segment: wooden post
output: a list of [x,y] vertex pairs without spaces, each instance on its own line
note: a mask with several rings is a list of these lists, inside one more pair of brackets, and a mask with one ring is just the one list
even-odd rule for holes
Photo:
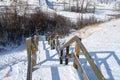
[[48,41],[48,38],[47,40],[48,36],[46,34],[45,37],[46,41]]
[[53,48],[53,40],[50,40],[50,45],[52,51]]
[[[69,46],[67,46],[66,49],[66,56],[70,53],[69,52]],[[69,64],[68,63],[68,58],[66,57],[65,60],[65,65]]]
[[76,41],[78,42],[79,46],[83,53],[85,57],[89,63],[96,76],[98,79],[99,80],[105,80],[104,76],[102,74],[94,62],[94,61],[91,57],[88,52],[84,46],[81,42],[80,40]]
[[55,49],[55,38],[53,41],[53,49]]
[[57,34],[56,36],[56,46],[60,45],[59,44],[59,41],[58,40],[59,36]]
[[63,54],[63,50],[61,50],[60,53],[60,64],[64,63],[63,62],[62,58]]
[[85,71],[80,62],[78,56],[77,57],[74,53],[74,58],[76,59],[77,65],[81,72],[83,79],[84,80],[89,80],[87,75]]
[[32,70],[31,57],[31,38],[27,38],[26,41],[26,46],[28,59],[28,63],[27,74],[27,80],[32,80]]
[[38,49],[38,36],[35,35],[34,38],[34,43],[36,48]]
[[53,41],[51,37],[50,38],[50,43],[51,51],[53,48]]
[[32,66],[33,68],[36,64],[36,61],[37,59],[35,46],[36,45],[32,44]]
[[[77,55],[78,59],[80,54],[80,49],[78,43],[76,41],[75,49],[75,53],[73,54]],[[74,68],[78,69],[76,68],[78,68],[76,59],[74,57],[74,63],[73,64]]]
[[59,43],[59,39],[58,41],[59,36],[57,34],[55,38],[56,39],[55,42],[55,47],[58,53],[59,53],[59,47],[60,49]]
[[51,45],[51,35],[47,37],[48,43],[49,44]]

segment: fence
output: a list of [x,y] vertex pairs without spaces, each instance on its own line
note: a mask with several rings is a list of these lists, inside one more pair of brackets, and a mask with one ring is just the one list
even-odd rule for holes
[[[60,44],[58,38],[59,38],[58,34],[56,37],[55,34],[52,38],[52,36],[47,37],[48,43],[50,44],[51,48],[52,49],[56,48],[56,49],[59,54],[60,64],[63,64],[63,59],[65,59],[65,63],[67,66],[68,62],[69,57],[70,58],[74,58],[73,67],[80,70],[82,75],[82,78],[85,80],[89,80],[89,79],[86,73],[79,60],[80,52],[81,51],[82,51],[86,59],[90,65],[95,74],[98,79],[99,80],[105,80],[104,76],[102,74],[94,62],[86,49],[82,43],[80,38],[77,36],[75,36],[71,39],[65,43],[60,47]],[[26,39],[27,52],[28,58],[28,65],[27,76],[27,80],[32,80],[32,69],[36,64],[36,51],[38,48],[37,49],[38,43],[38,37],[36,36],[33,37],[35,38],[31,38],[31,37]],[[75,49],[74,53],[69,53],[69,51],[70,45],[74,43],[75,41],[75,45],[74,49]],[[65,52],[66,52],[65,56],[63,55],[63,51],[66,50]]]
[[[70,58],[74,58],[73,67],[77,69],[81,69],[80,70],[82,74],[82,78],[85,80],[89,80],[87,75],[86,74],[86,73],[81,64],[79,60],[80,52],[81,51],[82,51],[86,59],[90,65],[95,74],[98,79],[99,80],[105,80],[104,76],[102,74],[94,62],[94,60],[92,60],[92,59],[88,52],[82,43],[80,38],[78,36],[74,36],[73,38],[68,41],[60,47],[58,47],[58,45],[55,44],[55,46],[57,46],[57,50],[59,54],[60,64],[63,64],[63,59],[65,59],[65,63],[67,66],[68,62],[69,57]],[[75,52],[70,54],[69,52],[69,48],[72,43],[74,43],[75,41],[75,46],[74,50],[75,48]],[[66,50],[66,54],[67,55],[63,56],[63,52],[64,48]],[[56,38],[51,39],[53,40],[57,39],[56,41],[58,41],[56,43],[60,42],[58,40],[58,37]],[[49,40],[51,40],[50,38]],[[51,42],[50,44],[52,44]]]
[[33,37],[27,38],[26,41],[26,45],[28,58],[28,62],[27,75],[27,80],[32,80],[32,69],[36,64],[37,56],[36,55],[36,51],[38,48],[38,37],[36,35]]

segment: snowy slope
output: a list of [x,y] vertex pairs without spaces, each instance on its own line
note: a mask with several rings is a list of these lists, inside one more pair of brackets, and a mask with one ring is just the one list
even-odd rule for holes
[[90,33],[90,31],[94,30],[94,32],[90,35],[92,36],[86,37],[88,38],[83,39],[83,42],[90,53],[90,54],[95,60],[97,64],[102,71],[102,72],[104,75],[106,79],[111,80],[119,80],[120,78],[120,51],[119,46],[120,48],[120,29],[119,22],[120,24],[120,19],[117,20],[113,20],[107,23],[102,24],[98,26],[98,27],[95,32],[95,30],[93,29],[95,28],[88,28],[90,29],[86,30],[86,34]]
[[[81,37],[82,39],[83,44],[84,44],[92,58],[94,59],[98,67],[104,76],[107,80],[119,80],[120,78],[120,48],[119,50],[120,44],[119,45],[120,41],[120,29],[119,27],[120,19],[116,20],[113,20],[109,22],[104,23],[96,26],[90,26],[77,31],[78,32],[74,32],[68,36],[67,36],[62,40],[64,41],[70,39],[71,36],[77,35]],[[50,47],[45,40],[44,36],[40,36],[39,43],[39,47],[40,53],[38,50],[37,55],[37,64],[33,69],[33,80],[67,80],[65,79],[74,80],[79,80],[79,76],[77,71],[72,67],[72,60],[70,60],[70,62],[68,66],[62,65],[59,64],[59,58],[57,52],[54,50],[50,50]],[[21,46],[11,51],[0,52],[0,80],[26,80],[27,66],[27,57],[25,47],[25,45],[21,45]],[[90,80],[96,80],[96,78],[94,74],[82,53],[81,53],[80,57],[80,61],[82,64]]]
[[[120,29],[119,27],[120,19],[116,20],[113,20],[109,22],[101,24],[101,25],[94,26],[90,26],[78,31],[71,34],[63,39],[63,41],[67,40],[76,35],[80,36],[82,39],[82,41],[90,54],[95,61],[97,65],[107,80],[120,80],[120,36]],[[33,72],[33,80],[67,80],[65,79],[72,80],[79,80],[78,72],[72,67],[72,60],[71,62],[68,66],[62,65],[59,64],[59,58],[57,52],[54,50],[50,50],[50,47],[45,40],[44,36],[40,36],[39,47],[40,53],[38,50],[37,55],[37,65],[34,67]],[[26,80],[27,66],[27,56],[25,48],[25,44],[22,44],[21,46],[13,50],[7,49],[7,51],[0,52],[0,80]],[[81,52],[80,60],[84,68],[87,72],[87,74],[90,79],[91,80],[96,80],[96,78],[94,76],[93,72],[90,67],[85,58]],[[52,10],[48,8],[48,6],[46,2],[46,0],[40,0],[41,3],[39,5],[39,0],[29,0],[29,4],[35,6],[35,8],[37,7],[41,7],[42,5],[42,9],[49,12],[48,10],[52,11]],[[78,18],[79,14],[79,13],[68,12],[64,12],[60,11],[62,12],[57,12],[57,13],[71,18],[74,19]],[[106,11],[100,12],[102,11],[97,10],[96,12],[96,16],[101,18],[105,20],[106,16],[105,14],[111,13],[112,15],[113,11]],[[89,16],[89,14],[84,14],[85,17]],[[5,2],[5,4],[9,5],[9,1],[7,2]],[[108,5],[105,4],[105,6],[109,7],[110,4]],[[99,5],[103,5],[104,7],[104,3]],[[2,3],[0,3],[2,5],[4,4]],[[57,0],[53,0],[55,1]]]
[[[45,42],[45,38],[44,36],[40,36],[39,41],[39,51],[37,53],[37,64],[33,69],[33,77],[32,75],[33,80],[67,80],[65,79],[74,80],[79,80],[79,78],[77,70],[73,68],[74,67],[70,64],[67,66],[63,64],[64,65],[60,65],[59,62],[59,57],[56,51],[57,50],[51,50],[49,45],[48,44],[46,40]],[[0,53],[0,80],[26,80],[27,72],[27,57],[26,53],[27,53],[25,49],[25,44],[23,47],[23,45],[18,48],[11,50],[13,51],[8,51]]]
[[[120,71],[120,28],[119,23],[120,25],[120,19],[116,20],[113,20],[109,22],[104,23],[99,25],[89,26],[71,34],[70,33],[70,37],[74,36],[75,35],[77,35],[81,37],[82,39],[82,41],[92,58],[94,59],[97,65],[106,79],[109,80],[120,80],[120,73],[119,75]],[[94,79],[92,72],[91,68],[90,68],[88,63],[87,63],[85,58],[82,54],[81,52],[81,56],[80,60],[81,62],[84,66],[85,70],[86,70],[88,75],[89,75],[90,80],[94,80],[93,77]],[[66,41],[69,38],[69,37],[66,37]]]

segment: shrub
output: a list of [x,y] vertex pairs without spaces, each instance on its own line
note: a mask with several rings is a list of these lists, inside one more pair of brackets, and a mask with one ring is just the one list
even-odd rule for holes
[[98,23],[100,23],[100,21],[96,20],[98,19],[93,16],[95,15],[92,16],[88,18],[80,18],[82,19],[78,18],[75,29],[80,29],[86,26]]
[[[20,45],[23,39],[23,38],[31,36],[34,34],[38,33],[39,34],[43,34],[48,32],[52,34],[53,33],[59,34],[62,35],[67,35],[65,34],[69,33],[70,25],[71,24],[69,20],[66,18],[62,16],[55,14],[55,15],[51,17],[40,10],[37,10],[37,11],[31,14],[27,14],[26,16],[26,14],[22,16],[18,15],[15,13],[7,13],[7,12],[1,15],[3,16],[0,19],[1,24],[0,26],[1,30],[0,28],[0,36],[2,39],[1,43],[2,42],[9,44],[14,43]],[[2,35],[6,35],[6,40],[4,40],[4,36]],[[3,34],[3,30],[4,28],[4,32]]]
[[71,23],[70,20],[62,16],[56,14],[54,18],[56,20],[55,24],[56,22],[55,28],[55,32],[60,35],[65,35],[69,33],[71,27]]

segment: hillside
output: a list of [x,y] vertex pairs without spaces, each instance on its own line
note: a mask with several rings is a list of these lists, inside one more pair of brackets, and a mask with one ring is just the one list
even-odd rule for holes
[[[65,26],[73,27],[69,29],[70,28],[66,27],[71,31],[66,36],[59,38],[60,43],[61,45],[60,47],[66,42],[76,35],[81,38],[81,40],[85,47],[88,51],[89,54],[94,61],[98,68],[101,72],[105,78],[107,80],[120,80],[120,36],[120,11],[115,10],[115,4],[120,2],[120,0],[89,0],[85,0],[85,4],[83,6],[87,4],[87,1],[91,2],[93,9],[93,3],[95,6],[95,12],[82,12],[72,11],[71,8],[69,10],[68,7],[72,6],[72,8],[76,8],[76,2],[75,0],[71,0],[72,1],[70,4],[70,0],[24,0],[21,3],[21,0],[16,0],[19,2],[15,4],[14,4],[8,0],[3,0],[5,1],[0,1],[1,22],[0,23],[0,80],[26,80],[27,76],[28,57],[27,55],[25,39],[34,34],[38,34],[39,33],[38,49],[37,54],[37,65],[32,68],[32,80],[82,80],[81,74],[83,74],[73,67],[73,59],[69,59],[69,63],[68,65],[62,64],[58,64],[60,63],[59,59],[59,55],[60,55],[55,49],[51,50],[51,48],[46,39],[45,35],[40,35],[43,34],[51,34],[58,30],[62,33],[62,31],[66,31],[67,33]],[[89,79],[90,80],[97,80],[97,79],[94,73],[82,52],[80,52],[80,56],[79,60],[87,75]],[[78,20],[81,19],[81,22],[83,17],[86,20],[91,21],[95,20],[101,23],[99,23],[85,26],[83,28],[77,29],[73,28]],[[70,53],[74,51],[73,47],[75,47],[75,44],[72,44],[70,48]],[[7,15],[12,13],[12,11],[15,12],[14,17],[10,17],[10,15]],[[29,29],[28,34],[26,29]],[[12,25],[12,23],[15,23],[16,25]],[[14,42],[16,43],[12,43],[12,38]],[[3,25],[2,22],[6,22]],[[50,33],[48,29],[52,31]],[[5,47],[4,43],[7,43]],[[40,15],[39,11],[42,12]],[[65,6],[66,4],[66,8],[65,10]],[[9,14],[9,10],[10,8],[10,12]],[[25,17],[26,15],[26,19],[25,21]],[[67,22],[66,20],[68,20],[68,24]],[[59,30],[59,28],[61,29],[63,30]],[[66,23],[66,25],[63,24]],[[14,30],[15,27],[16,30]],[[21,40],[21,42],[18,41]],[[15,16],[18,15],[17,17]],[[23,17],[24,14],[24,19]],[[55,17],[54,19],[52,18]],[[16,33],[13,32],[15,31]]]
[[[89,52],[89,53],[95,61],[97,65],[102,72],[102,73],[107,80],[118,80],[120,79],[119,75],[120,71],[120,49],[119,50],[120,45],[119,43],[120,35],[119,30],[120,32],[119,25],[120,19],[117,20],[112,20],[112,21],[101,24],[97,27],[93,27],[95,26],[88,27],[76,32],[74,32],[70,35],[63,38],[63,40],[67,41],[71,37],[75,35],[80,35],[78,36],[82,38],[82,41]],[[59,64],[59,60],[58,55],[55,50],[50,50],[48,45],[44,38],[44,36],[40,36],[39,41],[39,50],[37,58],[37,66],[34,68],[33,77],[34,80],[56,80],[63,80],[67,79],[72,80],[77,80],[80,78],[76,75],[78,74],[75,69],[73,69],[71,62],[70,62],[68,66],[62,65]],[[25,48],[25,44],[24,44],[19,47],[15,49],[9,51],[9,50],[1,52],[0,53],[0,79],[3,80],[26,80],[27,62],[27,57]],[[93,74],[91,74],[92,72],[90,68],[88,63],[86,62],[85,58],[81,53],[80,58],[81,63],[85,66],[83,66],[87,72],[88,77],[91,79],[96,79]],[[56,75],[56,77],[54,76],[52,75]],[[46,75],[45,77],[43,76]],[[69,71],[69,75],[68,73]]]

